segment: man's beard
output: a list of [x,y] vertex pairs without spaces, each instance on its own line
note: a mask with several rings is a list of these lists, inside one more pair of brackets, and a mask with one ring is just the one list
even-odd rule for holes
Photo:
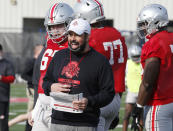
[[75,41],[69,42],[68,43],[68,48],[75,54],[80,54],[85,50],[86,44],[86,39],[81,46],[77,46],[79,47],[75,49],[72,49],[71,44],[72,43],[77,45],[81,45],[79,43]]

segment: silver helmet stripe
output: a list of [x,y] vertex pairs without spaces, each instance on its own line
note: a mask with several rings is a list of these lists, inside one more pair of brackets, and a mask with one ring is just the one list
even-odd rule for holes
[[53,18],[54,20],[54,14],[55,16],[54,12],[55,8],[58,4],[57,2],[55,5],[53,5],[52,9],[50,11],[50,17],[51,23],[54,23]]

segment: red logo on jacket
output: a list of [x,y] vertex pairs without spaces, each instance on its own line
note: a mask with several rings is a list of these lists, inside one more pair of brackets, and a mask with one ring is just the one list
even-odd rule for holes
[[68,66],[64,66],[63,70],[62,71],[61,75],[64,75],[68,78],[73,78],[75,75],[77,78],[80,70],[81,69],[77,66],[79,65],[78,62],[74,61],[71,61],[71,62],[66,65]]

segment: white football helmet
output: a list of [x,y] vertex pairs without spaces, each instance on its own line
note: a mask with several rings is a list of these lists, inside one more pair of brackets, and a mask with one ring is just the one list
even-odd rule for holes
[[82,18],[86,20],[91,24],[92,24],[105,19],[103,6],[102,5],[98,0],[78,0],[74,6],[75,17],[80,18]]
[[[56,3],[50,7],[45,18],[44,24],[46,28],[46,30],[48,34],[50,39],[51,39],[55,42],[57,43],[61,43],[67,36],[67,26],[73,18],[74,14],[74,11],[73,10],[68,4],[64,3]],[[51,30],[50,26],[60,25],[64,24],[64,27],[60,29],[59,27],[59,29]]]
[[169,20],[168,22],[168,16],[166,8],[159,4],[152,4],[145,6],[140,12],[138,17],[137,20],[137,32],[140,38],[144,38],[150,35],[156,33],[154,32],[160,31],[158,30],[162,27],[164,27],[168,24]]
[[131,45],[128,50],[128,52],[129,58],[136,62],[139,62],[140,61],[141,51],[141,47],[137,45]]

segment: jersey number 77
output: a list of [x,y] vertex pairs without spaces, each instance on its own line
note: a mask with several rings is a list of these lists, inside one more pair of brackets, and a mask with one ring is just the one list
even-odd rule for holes
[[124,63],[123,50],[122,42],[121,42],[119,38],[118,40],[116,40],[112,42],[103,42],[104,50],[107,51],[108,51],[108,47],[110,47],[110,57],[109,62],[112,66],[114,63],[114,51],[112,50],[117,49],[118,44],[120,47],[120,55],[118,59],[118,63]]

